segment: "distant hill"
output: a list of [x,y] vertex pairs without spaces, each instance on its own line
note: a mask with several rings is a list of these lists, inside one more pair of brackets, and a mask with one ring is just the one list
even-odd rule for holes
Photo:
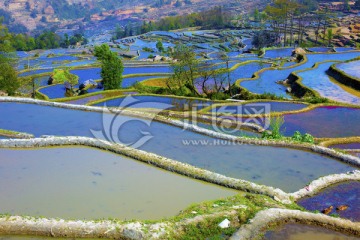
[[32,31],[38,28],[50,27],[55,26],[60,28],[81,22],[86,23],[100,21],[107,18],[149,20],[157,20],[162,17],[172,15],[203,11],[212,7],[220,5],[225,9],[239,14],[247,12],[257,6],[267,4],[269,0],[257,0],[253,1],[241,0],[144,0],[2,0],[0,3],[0,15],[5,18],[4,22],[9,25],[10,29],[16,32]]

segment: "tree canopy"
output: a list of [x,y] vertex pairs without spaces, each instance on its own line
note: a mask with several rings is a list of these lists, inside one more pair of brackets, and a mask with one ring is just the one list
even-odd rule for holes
[[15,60],[14,56],[11,52],[14,50],[11,45],[11,34],[9,34],[8,29],[0,22],[0,90],[7,92],[10,95],[14,95],[16,91],[20,86],[20,83],[17,77],[16,71],[14,67]]
[[121,88],[122,78],[123,69],[124,69],[122,61],[118,56],[117,53],[111,51],[108,45],[104,44],[100,45],[102,46],[96,46],[95,49],[95,54],[94,54],[101,63],[101,74],[103,85],[105,90],[117,89]]
[[172,53],[172,57],[177,60],[171,64],[171,66],[173,73],[166,83],[168,87],[175,95],[178,91],[180,95],[198,95],[195,85],[196,78],[199,74],[198,72],[200,68],[200,61],[196,57],[196,53],[192,49],[192,48],[185,45],[177,45]]

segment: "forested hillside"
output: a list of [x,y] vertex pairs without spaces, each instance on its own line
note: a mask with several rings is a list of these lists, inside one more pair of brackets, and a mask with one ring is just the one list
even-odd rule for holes
[[12,32],[22,32],[33,31],[37,29],[56,27],[62,27],[78,23],[85,24],[91,22],[95,22],[113,18],[121,19],[157,20],[162,17],[186,14],[203,11],[220,5],[226,10],[235,13],[243,13],[251,11],[255,7],[265,6],[270,1],[266,0],[247,1],[243,0],[227,0],[225,1],[219,0],[208,1],[202,0],[109,0],[4,0],[0,2],[0,16],[4,17],[4,23],[7,24]]

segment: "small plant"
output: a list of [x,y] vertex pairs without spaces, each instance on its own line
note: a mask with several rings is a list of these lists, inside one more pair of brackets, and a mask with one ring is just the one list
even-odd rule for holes
[[262,138],[267,139],[271,138],[271,132],[267,131],[264,131],[262,134]]
[[296,131],[292,137],[292,140],[300,142],[313,143],[314,143],[314,137],[311,135],[307,133],[303,135],[298,131]]
[[53,83],[63,83],[66,81],[70,82],[73,86],[74,85],[78,84],[78,76],[71,73],[70,73],[69,69],[54,69],[53,72],[53,76],[52,74],[53,79]]
[[327,98],[314,96],[306,99],[304,100],[307,102],[313,104],[323,103],[327,103],[330,101]]
[[281,129],[284,123],[284,118],[283,116],[279,116],[275,118],[272,118],[270,122],[270,126],[272,131],[271,137],[274,139],[279,139],[283,137]]
[[298,131],[296,131],[292,137],[293,140],[296,141],[300,141],[298,142],[302,141],[303,137],[301,133]]
[[303,135],[302,138],[302,142],[313,143],[314,143],[314,137],[311,135],[307,133]]
[[143,47],[142,50],[146,52],[154,52],[151,48],[147,47]]
[[267,131],[264,131],[262,135],[262,138],[269,139],[280,139],[284,137],[282,133],[284,131],[281,129],[284,123],[284,117],[282,116],[278,116],[274,118],[271,118],[270,122],[270,126],[271,132]]

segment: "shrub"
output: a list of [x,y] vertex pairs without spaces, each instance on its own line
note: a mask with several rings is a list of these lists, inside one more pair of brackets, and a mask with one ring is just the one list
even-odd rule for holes
[[225,94],[227,93],[219,92],[214,92],[214,93],[209,95],[210,99],[215,100],[225,100],[229,98],[229,95]]
[[234,99],[248,100],[261,99],[280,100],[284,100],[284,97],[282,96],[278,96],[274,94],[265,92],[266,93],[260,94],[256,94],[252,93],[245,89],[239,87],[235,85],[232,85],[231,89],[231,93],[233,94],[237,94],[234,97]]
[[53,72],[52,76],[53,78],[53,83],[55,84],[59,83],[63,83],[67,81],[73,85],[79,84],[78,83],[78,76],[75,75],[70,73],[68,69],[54,69]]
[[279,116],[275,118],[272,118],[270,121],[270,127],[272,131],[271,137],[274,139],[279,139],[283,137],[282,133],[282,129],[281,129],[284,123],[284,118],[283,116]]
[[267,131],[264,131],[262,134],[262,138],[267,139],[271,138],[271,132]]
[[307,133],[303,135],[298,131],[296,131],[292,137],[292,140],[300,142],[313,143],[314,143],[314,137],[311,135]]
[[307,98],[306,97],[305,101],[312,104],[324,103],[328,103],[330,101],[327,98],[314,96],[313,97]]
[[0,90],[2,90],[6,92],[9,96],[15,95],[16,90],[20,87],[20,83],[18,77],[17,79],[17,74],[15,69],[8,63],[3,63],[1,64],[0,65]]
[[142,50],[146,52],[154,52],[151,48],[147,47],[143,47]]
[[303,135],[302,138],[302,142],[313,143],[314,143],[314,137],[311,135],[307,133]]
[[111,51],[108,45],[104,44],[103,45],[95,47],[95,54],[94,54],[101,63],[101,75],[105,91],[106,90],[117,89],[121,88],[122,76],[124,67],[123,66],[122,60],[118,57],[117,53]]
[[278,116],[274,118],[271,118],[270,122],[270,126],[271,132],[268,131],[264,131],[262,135],[262,138],[269,139],[279,139],[283,138],[283,133],[282,135],[283,130],[282,127],[284,123],[284,117],[282,116]]
[[296,131],[292,137],[293,140],[298,141],[302,141],[303,136],[302,135],[299,131]]

